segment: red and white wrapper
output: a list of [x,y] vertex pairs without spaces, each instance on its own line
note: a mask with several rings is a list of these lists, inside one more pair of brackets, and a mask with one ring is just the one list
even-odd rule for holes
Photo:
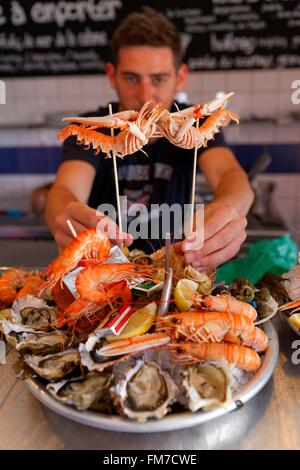
[[112,316],[104,326],[102,329],[97,330],[97,336],[104,336],[114,335],[119,336],[127,324],[129,320],[135,311],[134,307],[128,306],[123,306],[115,313]]

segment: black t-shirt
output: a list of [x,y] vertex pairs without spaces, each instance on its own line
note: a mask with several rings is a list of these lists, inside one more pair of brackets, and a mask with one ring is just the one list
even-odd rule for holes
[[[130,207],[134,203],[144,203],[149,210],[151,204],[161,204],[165,203],[170,206],[175,203],[179,203],[182,207],[190,202],[190,196],[192,183],[193,156],[195,151],[182,149],[173,145],[166,138],[161,138],[152,144],[142,147],[147,155],[140,151],[117,160],[120,195],[127,196],[127,206]],[[90,207],[96,208],[105,203],[111,204],[116,208],[116,203],[113,166],[113,160],[100,153],[96,156],[94,150],[85,150],[82,145],[77,145],[75,137],[70,137],[64,142],[62,152],[62,162],[70,160],[82,160],[91,164],[95,168],[96,173],[88,203]],[[150,243],[143,240],[136,240],[132,246],[137,247],[149,252],[161,246],[161,241],[152,239]],[[209,141],[207,147],[198,149],[198,158],[208,148],[225,145],[222,133],[217,133],[214,140]],[[86,113],[85,116],[104,116],[109,114],[108,107],[100,108],[95,112]],[[118,112],[118,103],[113,103],[113,113]],[[179,109],[185,109],[187,105],[179,104]],[[103,134],[110,131],[102,129]],[[170,231],[174,229],[171,224]],[[149,234],[152,232],[149,227]],[[176,111],[175,107],[171,111]]]

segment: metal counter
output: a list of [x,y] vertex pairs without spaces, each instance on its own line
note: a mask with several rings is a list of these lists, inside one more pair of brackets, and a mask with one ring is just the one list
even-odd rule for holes
[[[139,449],[154,450],[167,450],[172,449],[181,450],[220,449],[300,449],[300,365],[292,365],[291,356],[296,351],[292,347],[293,342],[298,340],[297,346],[300,350],[300,338],[288,327],[282,313],[277,315],[273,322],[278,332],[280,344],[280,356],[273,377],[260,393],[242,408],[225,416],[190,429],[154,434],[128,434],[94,429],[68,420],[45,408],[30,392],[25,383],[16,378],[11,366],[16,358],[14,350],[9,351],[6,365],[0,365],[0,449],[64,449],[135,450]],[[38,250],[43,250],[43,257],[53,259],[50,248],[45,254],[42,242],[31,242],[30,248],[24,240],[23,252],[30,265],[43,264]],[[21,254],[17,262],[16,256],[10,264],[25,264]],[[0,246],[0,260],[3,253],[3,246],[1,241]],[[56,249],[53,243],[52,250]]]

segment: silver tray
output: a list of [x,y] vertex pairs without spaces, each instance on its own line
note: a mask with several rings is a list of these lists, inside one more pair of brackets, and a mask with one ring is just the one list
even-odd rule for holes
[[[206,422],[231,412],[241,407],[257,394],[267,383],[271,377],[275,368],[277,362],[279,351],[279,343],[277,333],[271,322],[267,321],[262,326],[268,336],[269,342],[269,346],[266,352],[262,358],[262,365],[255,375],[247,382],[233,398],[232,402],[227,406],[206,412],[200,411],[194,413],[187,411],[169,414],[160,420],[147,421],[146,423],[140,423],[115,415],[111,416],[102,414],[94,411],[79,411],[67,405],[62,404],[53,398],[46,389],[45,385],[40,379],[35,376],[30,377],[26,381],[27,386],[34,396],[50,409],[63,416],[74,421],[93,427],[112,431],[123,432],[142,433],[163,432],[192,427]],[[172,281],[172,270],[170,269],[164,283],[161,300],[159,314],[162,316],[168,308],[171,291]],[[0,267],[0,274],[11,268],[7,267]],[[28,270],[43,270],[40,268],[30,268],[26,267],[21,269]]]
[[260,392],[269,380],[273,373],[278,359],[279,347],[278,337],[276,331],[271,322],[266,322],[263,327],[269,339],[269,346],[262,360],[262,365],[255,375],[248,381],[234,397],[232,402],[228,406],[205,412],[199,411],[195,413],[189,412],[172,413],[159,420],[148,421],[145,423],[140,423],[123,418],[119,416],[109,416],[93,411],[79,411],[69,406],[61,404],[57,401],[46,391],[45,387],[39,379],[31,377],[27,379],[27,386],[34,396],[50,409],[63,416],[74,421],[90,426],[111,431],[124,432],[141,433],[164,432],[192,427],[206,422],[231,412],[239,408]]

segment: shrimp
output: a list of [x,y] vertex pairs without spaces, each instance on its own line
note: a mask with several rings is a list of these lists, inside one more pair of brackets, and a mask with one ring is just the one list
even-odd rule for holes
[[180,313],[172,313],[156,320],[159,326],[158,331],[163,330],[173,338],[177,340],[180,339],[191,342],[219,342],[224,341],[250,347],[257,351],[264,351],[268,346],[268,338],[264,331],[256,327],[250,319],[245,316],[221,312],[213,312],[205,313],[197,311],[191,311]]
[[202,309],[203,310],[219,312],[223,312],[243,315],[249,318],[253,321],[257,318],[257,312],[255,308],[251,305],[245,302],[241,301],[230,295],[226,294],[211,295],[207,295],[203,296],[196,292],[192,293],[194,298],[193,303],[194,306]]
[[233,344],[219,343],[178,343],[172,344],[174,343],[168,345],[169,348],[173,350],[174,354],[175,360],[181,364],[189,364],[196,363],[203,360],[223,360],[247,371],[255,371],[261,366],[261,360],[256,351],[246,347]]
[[[59,314],[55,323],[55,326],[59,328],[67,324],[67,325],[73,327],[76,331],[76,324],[79,319],[83,316],[86,318],[93,316],[96,312],[100,310],[99,304],[80,298],[78,298],[63,311]],[[76,315],[73,313],[76,312]]]
[[18,269],[13,268],[6,272],[0,279],[0,308],[4,308],[10,305],[15,299],[17,295],[17,291],[23,286],[26,280],[26,274],[22,271]]
[[42,291],[47,288],[53,289],[57,282],[61,280],[64,275],[75,268],[81,260],[103,262],[108,259],[111,246],[111,244],[106,234],[94,228],[91,228],[79,233],[77,237],[62,251],[58,257],[53,260],[45,270],[44,274],[48,279],[42,287]]
[[[79,294],[82,298],[102,304],[106,303],[110,298],[116,295],[116,288],[118,293],[121,293],[119,283],[124,280],[129,281],[143,277],[151,278],[153,280],[153,276],[151,277],[151,272],[153,268],[146,266],[137,265],[132,263],[112,263],[110,264],[106,264],[90,266],[83,270],[77,275],[76,282],[76,288]],[[112,289],[110,293],[109,289]]]
[[35,296],[37,296],[43,283],[43,280],[41,274],[29,274],[23,286],[18,292],[16,296],[16,298],[20,298],[24,296],[29,294]]
[[96,301],[87,300],[86,298],[81,297],[77,299],[66,308],[63,314],[60,318],[58,322],[60,326],[67,324],[72,327],[76,330],[76,323],[83,318],[87,319],[92,316],[95,318],[94,314],[105,306],[110,300],[118,298],[124,303],[130,304],[132,301],[132,295],[130,290],[127,285],[127,282],[124,280],[104,287],[104,291],[103,295],[104,299],[102,302]]

